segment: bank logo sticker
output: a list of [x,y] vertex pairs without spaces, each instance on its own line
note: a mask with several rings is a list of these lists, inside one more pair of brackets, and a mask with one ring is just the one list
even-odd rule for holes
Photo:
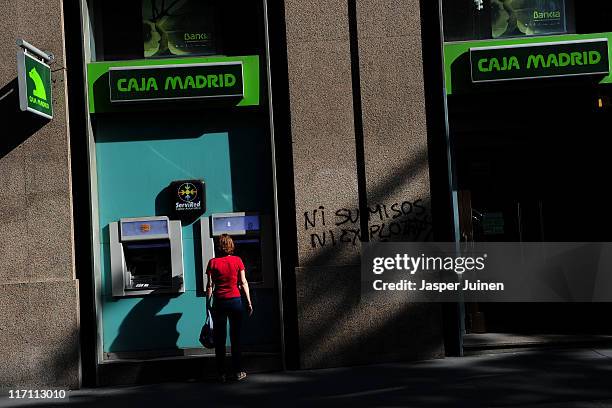
[[179,187],[178,191],[178,195],[181,200],[185,202],[192,202],[197,196],[197,190],[195,186],[193,184],[189,183],[184,183]]
[[202,214],[205,210],[205,200],[206,196],[204,184],[202,181],[193,179],[184,179],[171,182],[168,198],[172,200],[172,213],[183,221],[185,221],[191,217],[196,217]]

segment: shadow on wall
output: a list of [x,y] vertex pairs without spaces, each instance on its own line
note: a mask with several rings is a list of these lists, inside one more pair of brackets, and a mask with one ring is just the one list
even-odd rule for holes
[[2,141],[0,143],[0,159],[4,157],[47,124],[49,120],[28,112],[21,112],[19,104],[19,96],[18,81],[16,77],[0,90],[0,118],[2,118],[2,125],[4,129],[11,129],[3,133]]
[[[167,216],[172,220],[180,219],[182,228],[189,226],[192,228],[194,247],[195,280],[196,288],[195,292],[197,297],[203,297],[206,295],[205,290],[205,285],[202,271],[208,265],[203,265],[202,253],[199,246],[202,245],[200,225],[200,220],[203,214],[196,212],[182,216],[177,218],[173,206],[176,191],[172,189],[172,185],[168,185],[161,190],[157,195],[155,199],[155,216]],[[206,208],[206,198],[204,201],[203,211],[205,212]],[[206,186],[203,191],[206,195]],[[207,186],[205,180],[203,185]]]
[[[182,315],[181,313],[174,313],[157,315],[174,297],[166,293],[162,296],[157,296],[155,290],[153,293],[140,299],[123,320],[120,326],[116,337],[109,348],[110,352],[157,350],[178,350],[177,342],[179,337],[177,325]],[[173,280],[173,285],[180,285],[176,276]]]
[[[28,374],[30,381],[25,381],[18,384],[14,384],[14,387],[38,388],[47,387],[55,387],[67,389],[73,389],[78,387],[79,383],[78,373],[79,369],[79,333],[78,329],[74,329],[67,335],[58,342],[46,344],[44,348],[45,353],[40,353],[37,355],[43,358],[37,361]],[[38,350],[44,349],[41,346]]]
[[[306,368],[365,363],[375,361],[427,358],[443,355],[441,309],[439,304],[412,303],[402,294],[389,296],[385,301],[361,300],[360,258],[357,251],[349,258],[343,257],[344,265],[331,269],[328,265],[337,265],[336,256],[342,245],[359,246],[359,212],[356,204],[346,204],[342,209],[324,209],[327,213],[324,217],[311,211],[304,213],[303,224],[297,227],[304,229],[308,240],[307,246],[316,253],[302,265],[308,270],[301,273],[298,267],[296,279],[298,290],[298,312],[302,366]],[[368,203],[368,236],[371,241],[389,241],[400,242],[427,241],[432,239],[431,203],[429,197],[417,198],[408,197],[398,202],[381,202]],[[427,171],[427,153],[424,149],[415,160],[406,163],[386,178],[384,182],[369,191],[368,196],[383,201],[385,197],[397,197],[400,190],[405,189]]]
[[253,112],[244,115],[245,119],[241,121],[235,121],[228,135],[232,190],[232,205],[235,211],[253,211],[271,215],[274,207],[272,179],[272,156],[269,136],[269,117],[264,113]]
[[[24,295],[12,312],[9,302],[8,318],[21,328],[10,327],[1,327],[9,332],[4,335],[4,343],[1,347],[2,361],[0,365],[0,406],[4,406],[2,398],[6,396],[9,389],[70,389],[77,388],[79,384],[79,332],[76,311],[69,306],[74,299],[58,305],[58,300],[63,300],[76,295],[76,287],[71,283],[60,282],[43,284],[27,284],[18,292]],[[4,288],[4,294],[13,289]]]
[[[414,182],[422,173],[427,171],[427,152],[423,149],[414,160],[405,163],[378,185],[368,191],[368,228],[367,235],[369,240],[395,242],[428,241],[433,239],[431,212],[431,205],[429,197],[417,198],[408,197],[400,200],[386,200],[385,197],[397,197],[399,191]],[[320,206],[310,209],[302,214],[298,225],[309,241],[305,243],[313,252],[314,256],[309,258],[302,266],[326,265],[334,262],[337,253],[333,249],[348,246],[357,247],[360,243],[359,239],[361,235],[360,224],[361,215],[357,203],[350,203],[334,208]],[[358,256],[343,263],[359,265]]]

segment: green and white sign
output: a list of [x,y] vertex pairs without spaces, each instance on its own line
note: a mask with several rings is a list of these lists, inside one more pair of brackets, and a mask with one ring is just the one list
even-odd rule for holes
[[593,75],[608,75],[610,72],[608,46],[608,38],[586,40],[521,44],[516,45],[470,48],[470,59],[472,82],[487,82],[554,77]]
[[18,79],[20,103],[20,109],[23,111],[28,111],[49,119],[53,118],[51,70],[49,66],[33,56],[29,54],[24,50],[20,50],[17,55],[18,67]]
[[172,100],[214,98],[242,98],[244,94],[243,67],[241,61],[231,62],[150,66],[110,67],[109,74],[110,102],[140,102],[160,100]]

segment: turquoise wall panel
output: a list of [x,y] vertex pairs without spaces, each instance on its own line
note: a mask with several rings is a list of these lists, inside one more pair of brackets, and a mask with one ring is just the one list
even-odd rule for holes
[[187,292],[177,297],[155,296],[143,298],[128,298],[117,300],[108,297],[104,297],[104,351],[169,350],[179,348],[192,348],[201,347],[198,341],[199,332],[204,322],[205,303],[204,298],[195,296],[195,292]]
[[[150,114],[97,117],[95,125],[99,207],[102,298],[103,351],[110,352],[177,349],[201,347],[198,338],[205,314],[205,300],[200,290],[202,267],[199,263],[199,241],[195,240],[194,228],[199,228],[198,223],[182,226],[185,293],[172,296],[156,296],[113,299],[110,279],[109,224],[122,218],[163,215],[162,191],[174,180],[187,179],[203,179],[206,184],[206,215],[219,212],[254,211],[271,214],[272,196],[270,166],[270,151],[266,132],[257,119],[251,126],[248,119],[237,124],[234,115],[222,117],[209,114],[177,113],[167,118],[161,114],[157,116]],[[253,290],[254,303],[259,304],[258,316],[250,319],[244,344],[270,344],[277,341],[277,313],[273,293],[269,290]]]
[[[97,143],[97,154],[100,225],[103,230],[110,222],[116,221],[120,218],[156,215],[156,201],[158,194],[174,180],[187,179],[205,179],[207,191],[215,193],[207,195],[207,210],[214,212],[231,211],[233,207],[232,200],[232,190],[228,133],[213,133],[194,138]],[[193,237],[191,228],[183,228],[183,238]],[[102,231],[103,242],[107,242],[109,236]]]

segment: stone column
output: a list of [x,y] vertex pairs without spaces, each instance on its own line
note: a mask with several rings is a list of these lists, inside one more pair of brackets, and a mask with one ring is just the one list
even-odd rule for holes
[[[2,360],[0,367],[0,388],[70,387],[75,389],[79,384],[78,341],[78,286],[74,271],[74,256],[70,158],[66,88],[66,75],[62,10],[62,1],[22,0],[3,0],[1,4],[0,27],[2,42],[0,46],[0,115],[3,129],[0,139],[0,353]],[[39,118],[30,113],[19,111],[17,81],[16,38],[22,38],[41,49],[53,53],[56,59],[52,66],[54,120],[49,121]]]
[[[390,222],[402,223],[402,232],[395,234],[392,239],[401,241],[430,239],[431,221],[424,97],[418,1],[285,0],[290,97],[299,264],[295,270],[297,299],[300,363],[301,368],[323,367],[408,358],[438,357],[443,354],[439,308],[394,301],[394,306],[362,302],[360,298],[360,257],[359,166],[365,166],[366,192],[369,221],[369,233],[373,239],[381,239],[388,231]],[[361,109],[354,109],[355,90],[361,92]],[[365,151],[365,163],[357,163],[357,148]],[[360,90],[353,89],[354,75],[360,75]],[[393,219],[393,210],[399,210],[401,215]],[[363,129],[355,129],[355,123],[363,123]],[[356,7],[356,13],[349,13],[350,7]],[[357,15],[357,21],[350,21],[351,15]]]

